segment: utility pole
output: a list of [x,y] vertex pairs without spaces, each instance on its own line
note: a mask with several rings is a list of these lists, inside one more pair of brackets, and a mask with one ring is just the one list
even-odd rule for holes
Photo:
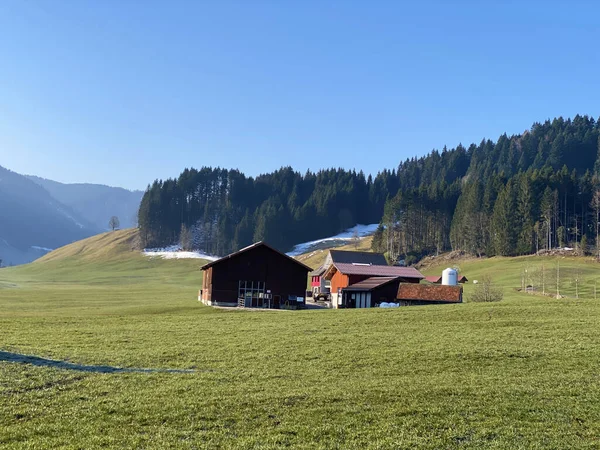
[[545,271],[544,264],[542,264],[542,270],[541,277],[542,285],[543,295],[545,295]]
[[557,271],[556,290],[556,297],[557,299],[560,298],[559,288],[560,272],[560,263],[558,260],[557,267]]

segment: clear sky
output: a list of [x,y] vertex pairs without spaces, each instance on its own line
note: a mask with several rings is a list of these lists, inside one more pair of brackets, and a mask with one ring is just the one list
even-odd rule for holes
[[215,1],[69,0],[1,0],[0,5],[0,166],[65,182],[93,182],[142,189],[152,180],[177,176],[185,167],[205,165],[238,168],[250,176],[289,165],[302,172],[327,167],[357,168],[369,173],[396,167],[401,160],[437,149],[525,131],[536,121],[579,113],[600,116],[600,5],[596,2],[481,2],[262,0]]

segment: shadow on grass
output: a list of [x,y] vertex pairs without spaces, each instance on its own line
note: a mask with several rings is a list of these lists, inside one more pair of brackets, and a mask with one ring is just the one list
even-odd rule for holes
[[167,373],[195,373],[194,369],[166,369],[144,368],[125,368],[109,366],[87,365],[76,364],[63,361],[54,360],[28,355],[10,352],[0,351],[0,362],[6,362],[26,364],[37,366],[49,367],[59,369],[96,373],[154,373],[158,372]]

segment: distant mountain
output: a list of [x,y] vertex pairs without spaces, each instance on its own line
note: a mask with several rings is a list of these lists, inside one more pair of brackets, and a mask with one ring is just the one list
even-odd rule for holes
[[46,189],[56,200],[69,207],[100,230],[108,230],[108,224],[111,217],[116,216],[120,219],[120,228],[129,228],[135,226],[137,221],[137,212],[143,195],[143,191],[132,191],[121,188],[95,184],[85,184],[81,183],[71,184],[66,184],[34,176],[26,176],[31,180]]
[[11,171],[0,166],[0,257],[3,261],[3,265],[18,264],[29,262],[43,255],[50,249],[54,249],[77,240],[85,238],[95,234],[101,230],[68,206],[58,201],[45,189],[24,176]]

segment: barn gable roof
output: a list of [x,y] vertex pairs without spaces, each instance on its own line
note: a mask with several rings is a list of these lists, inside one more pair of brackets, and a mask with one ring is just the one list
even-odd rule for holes
[[292,261],[298,265],[302,267],[309,272],[314,270],[292,257],[285,254],[281,252],[264,242],[260,241],[239,250],[224,257],[214,261],[210,262],[200,268],[203,270],[205,270],[229,259],[235,258],[237,256],[241,254],[259,247],[265,247],[278,254]]
[[373,277],[385,277],[404,278],[423,279],[424,277],[417,269],[410,267],[405,267],[382,265],[376,265],[357,263],[334,263],[328,270],[324,277],[333,276],[336,270],[345,275],[361,275]]
[[398,300],[412,300],[437,302],[460,303],[462,299],[462,287],[458,286],[437,285],[415,284],[406,283],[399,286],[397,297]]

